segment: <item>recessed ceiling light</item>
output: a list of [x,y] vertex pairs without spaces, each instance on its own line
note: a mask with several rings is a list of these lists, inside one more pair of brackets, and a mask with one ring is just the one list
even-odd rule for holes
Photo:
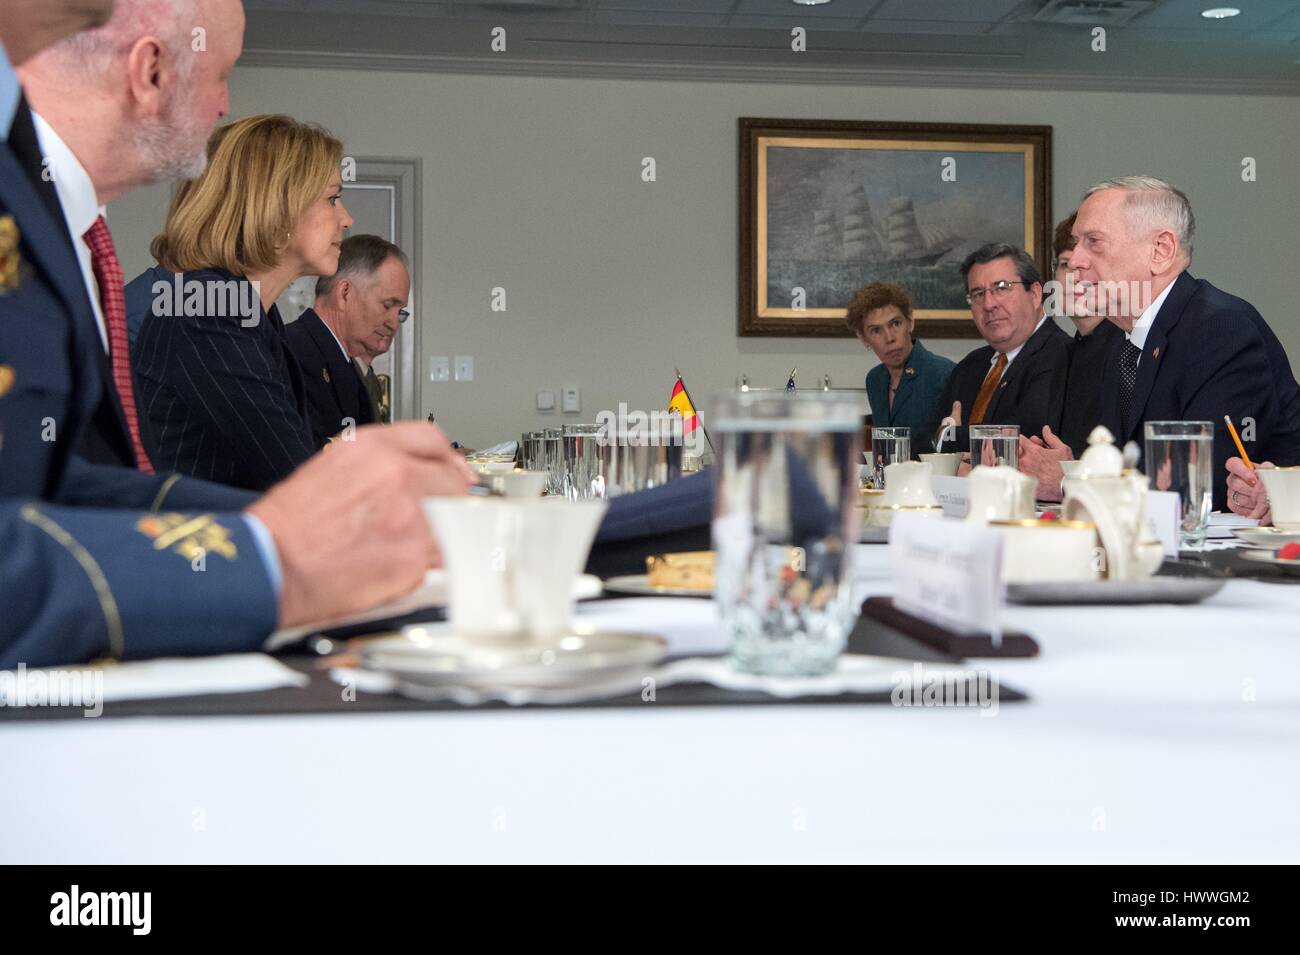
[[1217,7],[1204,10],[1200,13],[1202,17],[1210,19],[1224,19],[1234,17],[1240,14],[1240,9],[1231,7]]
[[831,2],[831,0],[793,0],[791,1],[797,5],[810,6],[822,5]]

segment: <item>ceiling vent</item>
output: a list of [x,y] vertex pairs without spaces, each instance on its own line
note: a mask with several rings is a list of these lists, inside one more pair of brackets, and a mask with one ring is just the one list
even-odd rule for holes
[[1031,17],[1033,21],[1060,25],[1101,27],[1122,26],[1157,6],[1157,0],[1050,0]]

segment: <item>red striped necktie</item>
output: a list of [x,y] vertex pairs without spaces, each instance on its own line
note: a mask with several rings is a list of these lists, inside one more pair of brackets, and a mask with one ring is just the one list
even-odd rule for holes
[[124,412],[138,469],[146,473],[155,473],[142,444],[135,401],[130,361],[125,303],[123,274],[110,234],[103,216],[99,216],[83,238],[92,252],[92,269],[98,285],[101,305],[106,327],[113,381]]

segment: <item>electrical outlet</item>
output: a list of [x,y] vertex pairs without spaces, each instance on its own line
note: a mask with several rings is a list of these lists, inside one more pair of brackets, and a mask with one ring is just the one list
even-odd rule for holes
[[456,381],[472,381],[474,376],[473,356],[463,356],[457,355],[454,360],[455,378]]
[[432,382],[446,382],[450,380],[450,364],[447,356],[430,356],[429,377]]

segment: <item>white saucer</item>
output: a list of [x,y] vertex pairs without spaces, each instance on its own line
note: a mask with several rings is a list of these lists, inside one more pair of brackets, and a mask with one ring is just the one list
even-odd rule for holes
[[1227,582],[1221,578],[1164,576],[1137,580],[1107,580],[1024,583],[1008,583],[1006,590],[1007,601],[1019,604],[1101,604],[1194,603],[1216,594]]
[[1270,526],[1261,526],[1257,527],[1240,527],[1231,529],[1234,536],[1251,546],[1256,547],[1276,548],[1292,542],[1300,542],[1300,530],[1284,530]]
[[553,640],[487,643],[467,639],[453,632],[448,623],[405,627],[400,636],[383,637],[365,644],[361,650],[361,666],[387,673],[404,682],[434,686],[553,688],[607,681],[633,670],[644,670],[661,660],[667,652],[667,642],[662,637],[638,633],[603,631],[578,626]]

